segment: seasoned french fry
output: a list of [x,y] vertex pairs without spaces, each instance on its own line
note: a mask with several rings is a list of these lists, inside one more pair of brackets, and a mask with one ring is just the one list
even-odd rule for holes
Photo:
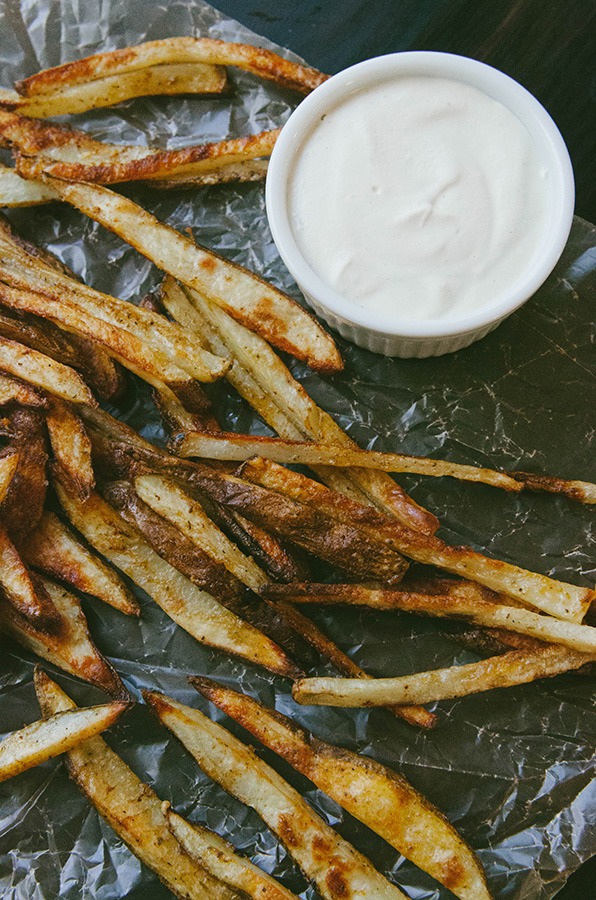
[[71,749],[82,742],[98,734],[115,723],[122,714],[130,707],[130,703],[122,701],[115,702],[93,707],[59,712],[49,717],[35,722],[15,732],[0,742],[0,782],[6,780]]
[[[43,175],[61,198],[116,233],[158,266],[191,286],[206,293],[233,316],[282,349],[290,352],[316,369],[324,371],[340,371],[343,365],[332,338],[318,324],[314,318],[288,296],[244,268],[194,243],[191,239],[163,223],[132,201],[99,185],[68,183]],[[28,158],[19,158],[19,173],[26,176],[34,170]]]
[[0,507],[5,498],[11,482],[15,474],[18,464],[19,456],[17,452],[11,452],[6,455],[0,455]]
[[[356,526],[372,541],[377,541],[419,562],[429,564],[478,582],[493,590],[504,593],[525,604],[531,605],[556,617],[577,623],[581,622],[594,596],[593,590],[567,584],[498,560],[491,559],[466,547],[450,546],[434,536],[425,535],[407,528],[395,520],[381,515],[369,507],[362,506],[310,479],[261,458],[255,458],[242,465],[242,477],[270,490],[280,491],[281,495],[338,521]],[[271,503],[271,516],[275,506]]]
[[171,95],[187,93],[220,93],[226,86],[226,72],[222,67],[198,63],[175,63],[151,66],[128,72],[82,81],[57,85],[55,89],[33,94],[29,97],[23,96],[14,90],[0,89],[0,107],[30,116],[40,117],[55,116],[78,113],[97,108],[108,107],[132,98],[155,95]]
[[402,892],[388,881],[359,853],[319,818],[301,796],[270,767],[230,733],[198,711],[155,692],[143,691],[144,699],[162,723],[179,738],[206,774],[243,802],[255,809],[269,827],[285,844],[304,872],[315,884],[324,900],[340,900],[347,897],[365,896],[369,900],[405,900]]
[[117,699],[128,699],[128,694],[120,678],[112,666],[100,653],[90,637],[86,620],[79,601],[73,594],[47,579],[41,579],[60,618],[59,628],[50,630],[41,628],[19,614],[11,605],[0,599],[0,629],[33,653],[64,670],[99,687]]
[[283,86],[293,88],[304,93],[310,92],[328,77],[320,72],[289,61],[268,50],[255,46],[206,38],[172,37],[143,43],[137,46],[101,53],[45,70],[18,82],[15,86],[20,96],[29,97],[54,91],[58,87],[69,86],[113,75],[119,75],[155,66],[186,63],[236,66]]
[[140,607],[133,595],[115,571],[109,567],[78,540],[70,529],[53,513],[45,511],[39,523],[20,546],[20,553],[27,564],[49,576],[70,585],[83,592],[94,596],[124,613],[129,615],[140,616]]
[[24,179],[13,168],[0,163],[0,207],[11,208],[19,208],[35,206],[47,203],[59,198],[56,192],[42,182]]
[[[147,784],[143,783],[100,736],[89,739],[68,752],[67,765],[70,776],[96,809],[137,857],[154,871],[160,879],[181,900],[241,900],[238,893],[214,878],[185,852],[170,830],[162,808],[162,801]],[[37,670],[35,678],[36,693],[43,713],[49,715],[76,708],[74,702],[43,671]]]
[[93,395],[80,376],[72,369],[22,344],[0,337],[0,371],[16,377],[32,385],[71,402],[97,405]]
[[[164,179],[154,179],[147,183],[152,187],[162,190],[192,188],[224,183],[263,181],[266,177],[269,161],[265,158],[231,163],[200,174],[185,176],[169,176]],[[0,186],[3,179],[0,171]]]
[[200,589],[158,555],[146,542],[136,528],[128,524],[113,508],[93,491],[85,502],[68,493],[60,483],[56,482],[55,487],[64,511],[75,526],[95,549],[131,578],[137,584],[179,625],[200,642],[242,657],[282,675],[294,678],[298,671],[296,667],[276,644],[255,628],[232,613],[205,591]]
[[1,512],[2,523],[11,539],[18,545],[31,528],[35,527],[43,512],[48,483],[46,470],[48,459],[45,423],[42,413],[38,409],[16,407],[8,416],[10,433],[9,444],[2,453],[17,453],[17,466],[8,486],[2,503]]
[[596,503],[596,485],[580,481],[568,481],[548,476],[535,476],[518,472],[510,473],[434,459],[391,453],[385,453],[335,446],[329,446],[312,442],[289,441],[276,438],[228,433],[188,433],[177,445],[177,452],[184,457],[195,456],[211,459],[244,461],[254,456],[261,456],[272,461],[285,464],[301,464],[311,466],[325,465],[345,467],[355,466],[388,472],[417,474],[438,477],[448,476],[464,481],[477,482],[501,488],[509,492],[518,493],[525,488],[560,493],[585,503]]
[[14,608],[21,615],[26,619],[43,627],[56,628],[58,621],[58,616],[43,584],[32,576],[5,530],[4,526],[0,523],[0,588],[2,595]]
[[233,846],[218,835],[204,827],[187,821],[169,808],[169,804],[164,804],[164,812],[170,829],[187,853],[213,875],[254,900],[299,900],[295,895],[273,878],[247,860],[237,855]]
[[48,403],[47,399],[44,395],[25,383],[4,375],[0,375],[0,407],[5,406],[13,402],[21,406],[30,407],[46,407]]
[[367,681],[338,678],[322,678],[302,679],[293,686],[293,696],[297,703],[349,707],[365,707],[390,704],[426,703],[463,696],[496,688],[513,686],[577,669],[595,659],[595,655],[574,650],[558,645],[544,645],[535,649],[512,650],[502,655],[473,663],[393,678],[379,678]]
[[431,875],[463,900],[491,900],[480,862],[444,816],[434,807],[399,774],[369,758],[329,744],[315,737],[289,718],[264,706],[255,700],[206,678],[194,677],[189,681],[201,694],[307,777],[351,814],[368,826],[419,867]]
[[91,443],[82,421],[71,406],[64,401],[55,398],[46,413],[46,421],[55,465],[60,469],[60,477],[84,500],[96,484],[91,457]]

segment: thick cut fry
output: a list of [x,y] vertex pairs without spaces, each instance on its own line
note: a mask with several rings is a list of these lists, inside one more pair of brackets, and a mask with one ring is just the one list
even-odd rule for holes
[[596,485],[580,481],[567,481],[546,476],[534,476],[522,473],[506,473],[485,468],[453,463],[446,461],[392,453],[385,453],[342,447],[332,447],[317,443],[283,440],[276,438],[228,433],[188,433],[177,445],[177,452],[184,457],[195,456],[211,459],[244,461],[254,456],[261,456],[272,461],[285,464],[301,464],[310,466],[325,465],[345,467],[355,466],[396,473],[406,473],[441,477],[448,476],[464,481],[477,482],[501,488],[509,492],[520,493],[524,488],[560,493],[585,503],[596,503]]
[[48,403],[47,398],[41,393],[25,383],[4,375],[0,375],[0,407],[13,403],[21,406],[30,407],[47,407]]
[[381,515],[370,507],[362,506],[310,479],[258,457],[243,464],[242,477],[270,490],[281,492],[283,496],[338,521],[356,526],[372,541],[377,541],[419,562],[429,564],[480,583],[493,590],[504,593],[525,604],[531,605],[559,618],[580,623],[594,596],[593,590],[567,584],[498,560],[491,559],[466,547],[450,546],[434,536],[425,535],[407,528],[395,520]]
[[101,706],[59,712],[48,718],[37,721],[12,734],[0,743],[0,782],[6,780],[71,749],[82,742],[97,735],[116,722],[123,712],[131,706],[128,702],[115,701]]
[[30,566],[85,593],[92,595],[126,614],[139,616],[140,608],[134,596],[114,570],[108,566],[79,541],[71,530],[53,513],[46,510],[37,526],[20,546],[20,551],[23,558]]
[[117,699],[128,699],[128,693],[118,675],[110,664],[100,653],[90,637],[86,620],[79,601],[72,593],[44,578],[43,583],[60,618],[59,628],[50,631],[34,625],[31,621],[20,615],[6,601],[0,601],[0,629],[37,655],[67,672],[95,685]]
[[22,344],[0,337],[0,370],[57,396],[75,403],[86,403],[90,405],[97,405],[93,395],[80,376],[72,369]]
[[270,767],[261,760],[247,747],[223,728],[196,710],[155,692],[143,691],[144,699],[161,722],[179,738],[206,774],[243,802],[255,809],[269,827],[285,844],[304,872],[316,885],[324,900],[356,900],[359,896],[372,900],[405,900],[402,892],[377,872],[369,862],[316,815],[303,798]]
[[24,618],[41,627],[57,628],[58,616],[43,584],[31,574],[6,532],[4,526],[0,523],[0,590],[3,596]]
[[[282,438],[290,440],[314,440],[321,443],[356,448],[354,443],[326,412],[316,405],[265,340],[250,331],[197,291],[180,288],[172,278],[165,278],[162,288],[162,300],[173,318],[196,331],[210,351],[226,357],[233,363],[226,378],[240,394]],[[435,516],[418,507],[388,474],[352,468],[344,472],[332,467],[316,467],[317,476],[330,486],[360,501],[374,505],[419,530],[433,533],[439,525]]]
[[596,628],[589,626],[560,620],[550,616],[537,614],[529,610],[513,607],[475,598],[469,599],[459,596],[424,595],[397,590],[393,591],[368,589],[359,585],[310,585],[290,587],[289,591],[278,591],[279,586],[267,586],[261,589],[263,596],[277,595],[292,603],[308,602],[367,606],[379,610],[397,610],[431,616],[460,619],[482,626],[517,632],[548,643],[556,643],[582,652],[596,654]]
[[52,450],[54,457],[54,466],[58,467],[61,479],[84,500],[96,484],[91,459],[91,443],[82,421],[72,407],[64,401],[54,398],[52,404],[46,413],[46,421]]
[[7,455],[0,456],[0,507],[5,498],[12,480],[17,469],[19,457],[18,452],[13,452]]
[[463,900],[491,900],[480,862],[444,816],[419,793],[399,774],[369,758],[326,743],[303,729],[289,718],[263,706],[255,700],[208,679],[190,678],[191,683],[201,694],[307,777],[351,814],[386,840],[401,853]]
[[[162,808],[162,801],[147,784],[143,783],[101,737],[94,737],[68,751],[67,764],[69,775],[100,814],[140,860],[155,872],[163,883],[181,900],[242,900],[239,894],[214,878],[185,852],[170,830]],[[36,692],[43,714],[48,715],[77,708],[74,703],[45,673],[38,670],[35,677]]]
[[463,696],[496,688],[513,686],[577,669],[586,663],[594,661],[595,655],[553,645],[544,645],[534,650],[514,650],[480,662],[393,678],[379,678],[368,681],[338,678],[321,678],[303,679],[294,685],[292,693],[297,703],[306,704],[352,707],[365,707],[390,704],[426,703]]
[[68,86],[112,75],[120,75],[154,66],[186,63],[236,66],[282,86],[293,88],[304,93],[310,92],[329,77],[320,72],[289,61],[268,50],[251,45],[227,42],[207,38],[173,37],[144,43],[137,46],[102,53],[51,68],[18,82],[15,86],[21,96],[28,97],[54,91],[57,87]]
[[24,97],[14,90],[0,89],[0,107],[34,117],[57,116],[84,112],[91,109],[108,107],[126,100],[142,96],[205,93],[220,93],[226,86],[226,72],[222,67],[198,63],[152,65],[138,70],[67,84],[62,83],[53,90]]
[[[65,183],[44,175],[60,197],[120,236],[159,267],[190,286],[206,293],[233,316],[282,349],[322,371],[340,371],[343,365],[332,338],[318,324],[315,319],[293,300],[243,267],[231,262],[196,244],[189,238],[157,219],[134,202],[99,185]],[[19,172],[28,177],[30,164],[24,157],[20,162]]]
[[0,207],[11,208],[18,208],[35,206],[47,203],[60,198],[56,192],[42,182],[24,179],[12,168],[0,163]]
[[146,542],[136,528],[130,525],[111,507],[93,491],[85,502],[69,494],[58,481],[55,485],[61,503],[68,517],[93,547],[133,580],[179,625],[200,642],[242,657],[282,675],[294,678],[298,671],[296,667],[276,644],[248,623],[240,619],[162,559]]
[[1,451],[2,455],[17,454],[17,465],[8,487],[2,503],[1,512],[2,523],[11,539],[18,545],[31,529],[35,527],[43,512],[48,483],[46,469],[48,460],[45,423],[41,411],[34,409],[17,407],[10,414],[8,419],[10,434],[8,446]]
[[247,860],[237,855],[233,846],[218,835],[206,828],[197,824],[188,822],[167,807],[165,813],[170,829],[187,853],[213,875],[254,900],[299,900],[296,896],[273,878]]

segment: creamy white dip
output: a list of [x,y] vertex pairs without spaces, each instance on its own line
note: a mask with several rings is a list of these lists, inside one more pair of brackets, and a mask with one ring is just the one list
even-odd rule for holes
[[355,305],[375,311],[421,319],[452,317],[489,305],[514,283],[537,251],[544,233],[548,206],[548,177],[529,132],[509,110],[477,89],[448,78],[404,75],[356,92],[321,117],[298,151],[289,184],[289,209],[293,235],[308,264],[322,280]]

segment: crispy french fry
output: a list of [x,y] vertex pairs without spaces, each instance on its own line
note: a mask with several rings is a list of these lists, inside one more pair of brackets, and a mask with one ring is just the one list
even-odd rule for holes
[[32,385],[71,402],[97,405],[91,392],[79,375],[72,369],[22,344],[0,337],[0,371],[16,377]]
[[534,649],[512,650],[502,655],[473,663],[393,678],[378,678],[367,682],[355,679],[325,678],[302,679],[293,686],[293,696],[297,703],[306,704],[352,707],[365,707],[390,704],[426,703],[463,696],[496,688],[513,686],[577,669],[595,659],[595,655],[574,650],[558,645],[543,645]]
[[2,503],[1,514],[3,525],[12,540],[18,545],[31,528],[35,527],[43,512],[48,484],[46,470],[48,458],[46,447],[45,425],[42,413],[36,409],[16,407],[8,417],[10,432],[9,445],[3,452],[17,454],[17,466],[8,486]]
[[334,447],[312,442],[288,441],[276,438],[228,433],[215,434],[201,433],[188,433],[177,445],[177,452],[184,457],[195,456],[211,459],[244,461],[253,456],[261,456],[272,461],[285,464],[301,464],[310,466],[325,465],[345,467],[356,466],[389,472],[425,475],[440,477],[448,476],[464,481],[477,482],[501,488],[509,492],[518,493],[525,488],[560,493],[585,503],[596,503],[596,485],[581,481],[568,481],[548,476],[535,476],[518,472],[510,473],[434,459],[391,453],[385,453],[342,447]]
[[55,465],[60,469],[60,477],[84,500],[96,484],[91,457],[91,443],[82,421],[71,405],[55,397],[46,413],[46,421]]
[[139,604],[117,573],[80,542],[69,528],[53,513],[45,511],[38,525],[21,544],[20,553],[28,565],[59,581],[64,582],[83,592],[94,596],[126,614],[139,616],[140,612]]
[[189,93],[220,93],[226,86],[226,72],[222,67],[198,63],[172,63],[152,66],[124,73],[57,85],[55,89],[25,97],[13,90],[0,89],[0,107],[26,115],[38,117],[56,116],[84,112],[91,109],[107,107],[132,98],[155,95],[171,95]]
[[179,625],[200,642],[242,657],[282,675],[294,678],[298,671],[296,667],[276,644],[248,623],[240,619],[205,591],[200,589],[163,559],[149,546],[135,527],[131,526],[107,503],[93,491],[85,502],[68,493],[60,483],[56,482],[55,487],[65,513],[92,546],[132,579]]
[[15,732],[0,742],[0,782],[6,780],[71,749],[75,746],[99,733],[112,725],[130,707],[130,703],[122,701],[115,701],[111,703],[93,707],[59,712],[49,717],[35,722]]
[[[150,186],[161,190],[193,188],[225,183],[263,181],[266,177],[269,160],[265,158],[227,164],[200,174],[185,176],[169,176],[164,179],[156,179],[149,181]],[[0,187],[2,182],[2,176],[0,171]]]
[[[191,239],[160,221],[134,202],[99,185],[68,183],[44,175],[61,198],[116,233],[158,266],[191,286],[205,292],[232,315],[282,349],[290,352],[316,369],[327,371],[340,371],[343,365],[332,338],[318,324],[314,318],[288,296],[244,268],[194,243]],[[19,173],[26,176],[33,171],[29,159],[19,158]]]
[[59,628],[50,630],[41,628],[19,614],[8,603],[0,600],[0,629],[33,653],[64,670],[99,687],[117,699],[128,699],[128,694],[120,678],[112,666],[100,653],[90,637],[86,620],[79,601],[73,594],[47,579],[41,579],[60,618]]
[[6,455],[0,455],[0,507],[5,498],[12,480],[17,469],[19,457],[18,452],[11,452]]
[[42,627],[56,628],[58,621],[58,616],[43,584],[31,574],[5,530],[4,526],[0,523],[0,588],[2,595],[14,608],[21,615],[26,619]]
[[295,895],[273,878],[247,860],[237,855],[232,845],[218,835],[204,827],[187,821],[169,808],[169,804],[164,804],[164,812],[170,829],[187,853],[213,875],[254,900],[299,900]]
[[28,97],[54,91],[57,87],[68,86],[112,75],[120,75],[149,67],[184,63],[235,66],[239,67],[282,86],[293,88],[304,93],[310,92],[328,77],[320,72],[289,61],[268,50],[255,46],[206,38],[172,37],[143,43],[137,46],[101,53],[45,70],[18,82],[15,86],[21,96]]
[[395,520],[381,515],[369,507],[362,506],[310,479],[261,458],[255,458],[243,464],[242,477],[270,490],[279,491],[287,498],[327,515],[332,519],[359,527],[371,541],[377,541],[419,562],[429,564],[478,582],[493,590],[498,591],[559,618],[578,623],[582,620],[594,596],[593,590],[567,584],[498,560],[491,559],[466,547],[450,546],[434,536],[425,535],[407,528]]
[[46,407],[48,403],[47,399],[44,395],[27,384],[18,380],[5,375],[0,375],[0,407],[13,403],[27,407]]
[[56,192],[42,182],[24,179],[13,168],[0,163],[0,207],[11,208],[18,208],[35,206],[47,203],[59,198]]
[[[265,340],[253,333],[197,291],[182,288],[171,278],[166,278],[162,286],[162,300],[173,318],[196,331],[211,351],[229,359],[233,363],[226,377],[241,395],[282,438],[290,440],[314,440],[321,443],[357,449],[354,443],[326,412],[316,405]],[[416,528],[429,533],[434,532],[438,526],[437,518],[419,507],[387,474],[353,468],[344,472],[332,467],[317,466],[316,473],[326,484],[360,501],[372,504]]]
[[303,729],[288,717],[265,707],[255,700],[206,678],[196,677],[189,680],[201,694],[307,777],[351,814],[368,826],[419,867],[435,878],[463,900],[489,900],[490,896],[480,862],[447,819],[399,774],[369,758],[326,743]]
[[[69,775],[96,809],[137,857],[154,871],[160,879],[181,900],[242,900],[237,893],[212,876],[185,852],[170,830],[162,808],[162,801],[147,784],[143,783],[100,736],[89,739],[68,752],[67,763]],[[35,678],[36,693],[43,713],[49,715],[76,708],[74,702],[43,671],[37,670]]]
[[318,817],[302,797],[270,767],[234,736],[198,711],[157,693],[145,691],[143,695],[146,702],[162,723],[179,738],[206,774],[243,802],[255,809],[269,827],[285,844],[304,872],[315,884],[324,900],[334,900],[361,895],[369,900],[405,900],[402,892],[383,877],[368,861]]

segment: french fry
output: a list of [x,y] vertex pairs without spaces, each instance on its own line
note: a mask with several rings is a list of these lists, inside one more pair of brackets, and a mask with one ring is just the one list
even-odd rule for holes
[[46,413],[46,422],[55,465],[60,471],[60,477],[84,500],[95,486],[95,480],[91,457],[91,443],[82,421],[71,405],[55,397]]
[[31,622],[52,629],[57,627],[58,617],[53,604],[43,584],[33,576],[24,563],[2,524],[0,524],[0,588],[2,596],[11,604],[18,613]]
[[0,375],[0,407],[15,403],[20,406],[31,407],[47,407],[48,401],[44,395],[25,383],[5,375]]
[[[101,737],[97,736],[86,741],[68,751],[67,764],[69,775],[100,814],[139,859],[156,873],[162,882],[181,900],[240,900],[239,894],[214,878],[185,852],[170,830],[162,808],[162,801],[147,784],[143,783]],[[42,671],[36,670],[35,686],[42,713],[49,715],[76,708],[74,702]]]
[[187,821],[170,809],[167,802],[164,806],[164,812],[170,829],[187,853],[213,875],[254,900],[299,900],[295,895],[273,878],[247,860],[237,855],[232,845],[218,835],[204,827]]
[[[161,190],[193,188],[225,183],[262,181],[266,178],[269,162],[268,158],[264,158],[228,164],[200,174],[185,176],[169,176],[165,179],[155,179],[150,182],[151,187]],[[1,171],[0,173],[0,185],[1,183]]]
[[122,714],[130,707],[130,703],[122,701],[115,702],[93,707],[59,712],[49,717],[35,722],[13,733],[0,742],[0,782],[6,780],[71,749],[82,742],[98,734],[115,723]]
[[0,207],[11,208],[22,208],[40,205],[59,199],[58,194],[42,182],[24,179],[13,168],[0,163]]
[[[405,527],[395,520],[381,515],[369,507],[362,506],[310,479],[261,458],[255,458],[242,466],[242,477],[269,490],[280,491],[281,495],[340,522],[357,526],[372,541],[377,541],[419,562],[436,566],[446,571],[478,582],[491,589],[508,595],[526,605],[531,605],[558,618],[577,623],[581,622],[594,596],[593,590],[567,584],[498,560],[491,559],[466,547],[450,546],[434,536],[423,535]],[[271,503],[271,515],[276,507]],[[285,527],[281,520],[278,525]]]
[[99,651],[91,639],[86,620],[79,601],[73,594],[62,587],[44,578],[42,582],[60,619],[59,627],[51,630],[35,625],[19,613],[5,601],[0,600],[0,629],[27,649],[63,670],[102,689],[115,698],[129,700],[128,693],[116,671]]
[[16,377],[32,385],[71,402],[97,405],[93,395],[80,376],[72,369],[31,348],[0,336],[0,371]]
[[[332,338],[318,324],[314,318],[288,296],[256,276],[247,269],[195,244],[190,238],[161,222],[134,202],[99,185],[68,183],[43,175],[44,179],[58,192],[61,198],[116,233],[160,268],[193,287],[206,293],[233,316],[279,347],[321,371],[339,371],[344,366]],[[19,173],[26,176],[34,171],[28,158],[19,158]]]
[[97,108],[108,107],[132,98],[155,95],[219,93],[226,87],[226,72],[222,67],[198,63],[177,63],[152,66],[124,73],[57,85],[55,89],[33,94],[29,97],[22,96],[16,90],[0,89],[0,107],[26,115],[38,117],[57,116],[83,112]]
[[6,491],[1,508],[2,523],[11,539],[18,545],[31,528],[35,527],[43,512],[48,483],[46,470],[48,459],[46,444],[45,424],[42,413],[36,409],[16,407],[8,416],[10,432],[9,445],[2,451],[9,455],[17,453],[17,465]]
[[[356,448],[355,444],[324,410],[318,407],[265,340],[253,333],[197,291],[182,288],[171,278],[166,278],[162,286],[162,301],[174,319],[195,330],[210,351],[226,357],[233,363],[226,377],[239,393],[282,438],[289,440],[314,440],[321,443]],[[359,501],[371,504],[424,532],[433,533],[439,525],[436,517],[419,507],[387,474],[361,469],[340,470],[328,466],[316,468],[317,475],[331,487]]]
[[0,507],[5,498],[12,480],[15,474],[18,464],[19,456],[17,452],[13,452],[6,455],[0,455]]
[[21,556],[28,565],[59,581],[64,582],[85,593],[92,595],[128,615],[140,616],[140,607],[133,595],[113,569],[108,566],[79,541],[71,530],[53,513],[46,510],[37,526],[20,545]]
[[303,871],[315,884],[322,897],[328,900],[360,896],[373,900],[405,900],[402,892],[375,870],[371,863],[320,819],[302,797],[270,767],[234,736],[198,711],[155,692],[143,691],[145,701],[161,722],[179,738],[206,774],[243,802],[255,809],[269,827],[284,843]]
[[313,442],[285,441],[278,438],[228,433],[215,434],[201,433],[188,433],[177,445],[177,452],[184,457],[196,456],[209,459],[245,461],[253,456],[260,456],[278,463],[314,466],[325,465],[345,467],[355,466],[388,472],[417,474],[438,477],[448,476],[464,481],[483,483],[514,493],[518,493],[526,489],[559,493],[585,503],[596,503],[596,485],[581,481],[568,481],[548,476],[531,475],[518,472],[510,473],[445,461],[392,453],[385,453],[342,447],[333,447]]
[[320,72],[289,61],[266,49],[246,44],[228,42],[206,38],[172,37],[143,43],[137,46],[101,53],[45,70],[18,82],[15,86],[20,96],[27,97],[55,91],[58,87],[69,86],[109,76],[120,75],[156,66],[186,63],[220,66],[236,66],[284,87],[289,87],[305,93],[310,92],[328,77]]
[[315,737],[289,718],[264,706],[255,700],[206,678],[194,677],[189,680],[200,694],[245,728],[266,746],[278,754],[350,813],[386,840],[397,850],[463,900],[491,900],[480,862],[447,819],[399,774],[369,758],[329,744]]
[[464,696],[496,688],[513,686],[577,669],[595,659],[595,655],[574,650],[558,645],[544,645],[535,649],[512,650],[502,655],[473,663],[393,678],[379,678],[367,681],[338,678],[322,678],[302,679],[294,684],[292,694],[297,703],[349,707],[365,707],[390,704],[424,703]]
[[296,667],[276,644],[252,626],[236,616],[205,591],[200,589],[158,555],[141,536],[137,529],[130,525],[107,503],[93,491],[85,502],[69,493],[59,481],[55,486],[62,507],[73,524],[94,548],[134,581],[179,625],[200,642],[236,655],[288,677],[295,677],[298,671]]

